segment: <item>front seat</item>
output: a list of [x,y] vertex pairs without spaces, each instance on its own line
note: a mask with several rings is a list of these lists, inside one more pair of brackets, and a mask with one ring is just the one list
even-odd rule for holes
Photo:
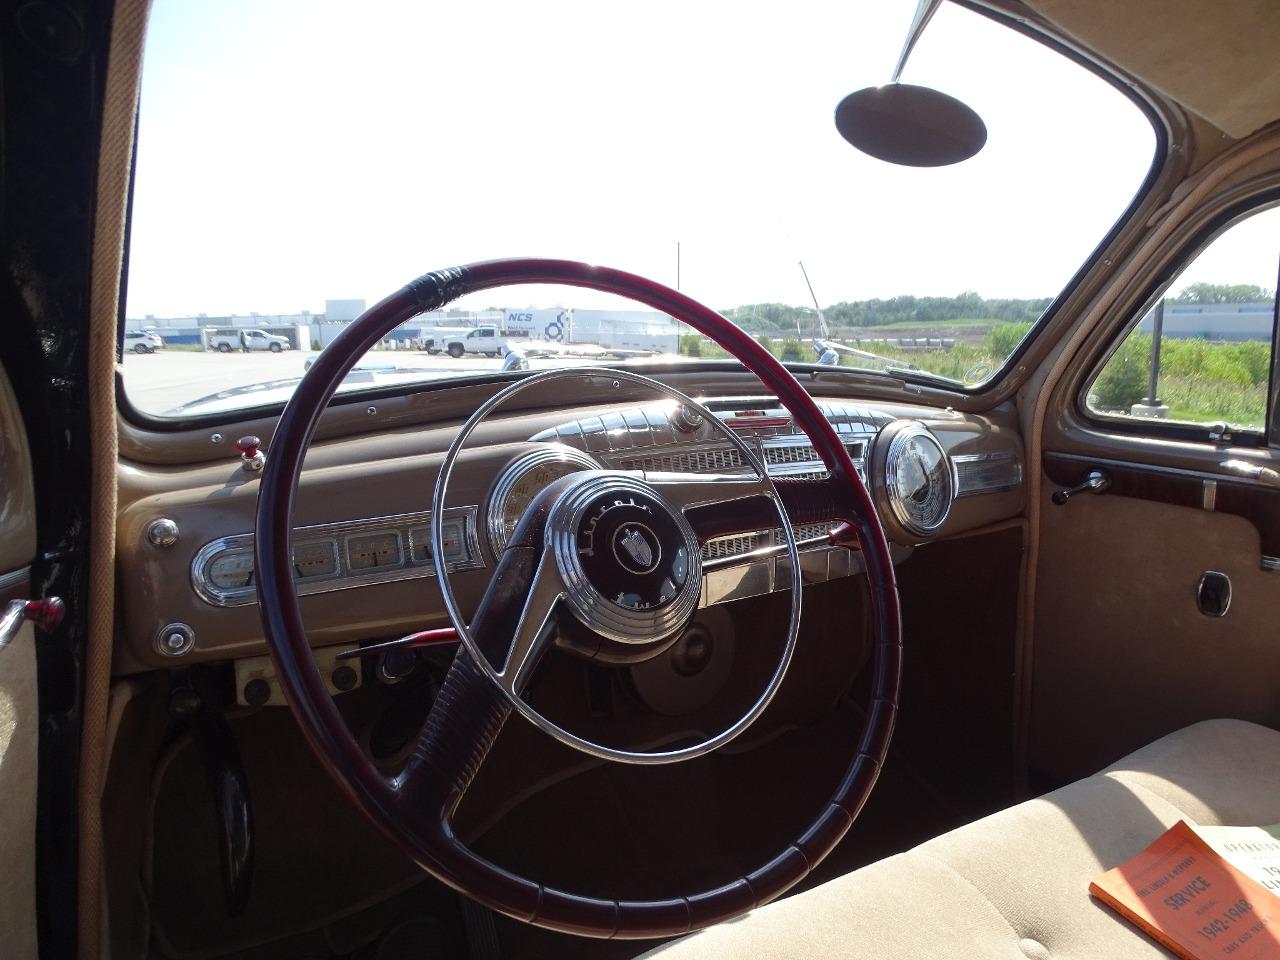
[[781,960],[785,958],[916,959],[933,957],[1035,960],[1082,958],[1167,958],[1171,955],[1087,894],[1088,881],[1139,852],[1180,819],[1207,825],[1266,825],[1280,822],[1280,732],[1239,720],[1216,720],[1199,723],[1162,738],[1095,775],[933,839],[913,849],[758,910],[741,919],[697,933],[644,955],[662,960]]

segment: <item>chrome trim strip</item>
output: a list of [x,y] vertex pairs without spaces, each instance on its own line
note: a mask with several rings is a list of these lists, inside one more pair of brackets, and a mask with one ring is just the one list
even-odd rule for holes
[[1202,506],[1205,511],[1211,512],[1215,511],[1216,505],[1217,481],[1210,479],[1204,479],[1202,482],[1203,487],[1202,494]]
[[[760,547],[745,553],[734,555],[729,555],[702,560],[703,572],[710,572],[739,564],[769,559],[787,552],[786,542]],[[797,551],[810,552],[820,549],[832,550],[829,538],[825,536],[796,540]],[[843,552],[846,548],[840,548]]]
[[1262,555],[1260,565],[1262,570],[1267,572],[1280,573],[1280,557]]
[[[1023,485],[1023,470],[1021,462],[1016,460],[1013,452],[1005,450],[985,453],[960,455],[951,457],[953,468],[953,484],[956,497],[1002,492],[1017,489]],[[1002,463],[1010,463],[1010,475],[1007,479],[997,483],[985,483],[980,480],[967,479],[962,465],[973,464]]]
[[[295,587],[300,597],[378,584],[436,576],[432,561],[416,562],[412,559],[413,528],[429,527],[431,512],[422,512],[345,521],[294,528],[292,542],[295,547],[304,543],[327,542],[334,551],[337,571],[333,577],[295,582]],[[254,585],[224,591],[211,583],[207,575],[208,566],[217,557],[226,553],[252,553],[255,534],[245,533],[216,539],[203,545],[193,558],[191,566],[191,581],[194,592],[205,602],[216,607],[238,607],[257,603],[257,591]],[[366,532],[389,532],[396,533],[400,547],[400,565],[396,569],[366,573],[350,573],[346,547],[346,538]],[[485,566],[479,543],[476,505],[450,508],[445,511],[446,521],[462,519],[464,559],[449,563],[450,570],[481,569]],[[404,551],[404,543],[410,543],[408,554]]]
[[0,595],[29,583],[30,577],[30,566],[25,566],[0,575]]

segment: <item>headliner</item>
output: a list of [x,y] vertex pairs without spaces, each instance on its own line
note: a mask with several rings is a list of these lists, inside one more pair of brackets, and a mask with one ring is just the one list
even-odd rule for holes
[[1238,140],[1280,117],[1280,5],[1273,0],[1114,0],[1022,0],[1026,4],[1090,50],[1127,71]]

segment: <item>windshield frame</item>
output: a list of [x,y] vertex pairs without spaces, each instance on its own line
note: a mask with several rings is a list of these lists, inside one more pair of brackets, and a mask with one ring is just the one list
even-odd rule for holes
[[[1009,397],[1033,371],[1021,368],[1023,358],[1036,346],[1081,283],[1096,269],[1105,254],[1150,196],[1170,160],[1170,124],[1142,83],[1123,77],[1102,62],[1041,25],[981,0],[948,0],[1046,46],[1100,78],[1134,104],[1151,125],[1154,139],[1151,162],[1133,197],[1063,287],[1058,291],[1011,353],[985,380],[969,386],[926,371],[868,369],[792,361],[783,364],[794,374],[839,378],[876,388],[911,402],[936,402],[941,405],[954,400],[971,410],[987,410]],[[148,432],[171,433],[281,415],[288,401],[239,408],[235,410],[184,416],[157,415],[143,411],[130,401],[120,368],[116,376],[117,407],[122,417]],[[489,383],[499,387],[527,373],[489,372],[341,392],[329,401],[335,406],[428,392],[443,388]],[[139,127],[135,119],[126,209],[117,334],[117,360],[123,356],[127,287]],[[658,376],[673,372],[742,372],[745,368],[735,361],[690,359],[679,362],[644,364],[646,374]],[[936,401],[923,391],[936,391],[941,397]]]

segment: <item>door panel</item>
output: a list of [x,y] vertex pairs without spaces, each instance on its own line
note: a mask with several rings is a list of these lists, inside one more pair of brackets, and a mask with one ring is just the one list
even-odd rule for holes
[[5,810],[0,820],[0,933],[4,956],[20,960],[33,960],[36,956],[35,887],[35,855],[38,722],[35,675],[34,628],[29,621],[20,628],[15,638],[0,651],[0,802]]
[[[1236,717],[1280,728],[1280,574],[1262,569],[1264,538],[1272,551],[1280,517],[1280,491],[1219,478],[1213,498],[1205,497],[1205,474],[1138,464],[1116,467],[1114,461],[1094,461],[1118,479],[1108,493],[1078,495],[1062,506],[1052,504],[1051,493],[1090,468],[1087,458],[1066,459],[1048,453],[1041,485],[1041,543],[1036,598],[1029,757],[1030,768],[1063,781],[1085,776],[1144,743],[1193,722],[1216,717]],[[1200,613],[1195,593],[1202,574],[1212,569],[1230,576],[1233,597],[1226,615],[1217,619]]]
[[25,583],[18,585],[34,555],[36,543],[35,511],[31,463],[23,421],[7,375],[0,369],[0,601],[7,601],[12,590],[26,590]]
[[[34,626],[23,623],[12,640],[0,650],[0,811],[0,941],[4,957],[31,960],[36,957],[35,858],[38,722]],[[12,600],[30,597],[29,565],[36,551],[36,522],[31,464],[25,429],[8,377],[0,368],[0,610]]]

